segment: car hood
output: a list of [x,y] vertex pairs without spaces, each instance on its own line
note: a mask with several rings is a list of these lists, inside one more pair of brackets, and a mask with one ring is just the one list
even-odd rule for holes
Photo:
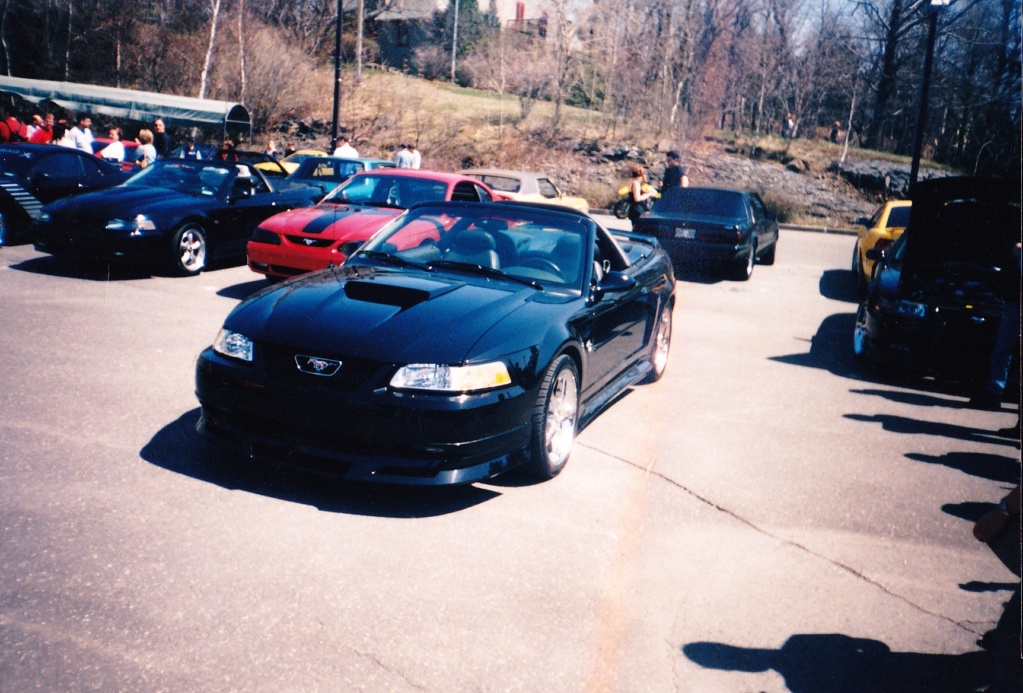
[[115,218],[130,218],[143,213],[152,216],[157,216],[166,211],[179,212],[183,209],[194,208],[203,201],[213,199],[194,195],[190,195],[166,188],[131,186],[118,186],[113,188],[70,198],[53,203],[49,210],[62,214],[72,214],[76,216]]
[[454,364],[462,362],[490,329],[529,303],[536,290],[529,287],[514,287],[504,283],[464,281],[443,275],[342,266],[309,274],[256,294],[235,309],[224,324],[227,329],[242,333],[257,342],[288,346],[329,354],[340,354],[395,363],[421,362]]
[[326,238],[345,241],[355,240],[364,241],[390,221],[400,215],[405,210],[399,209],[346,204],[327,204],[313,207],[301,208],[275,215],[262,223],[261,227],[280,234]]
[[904,273],[929,275],[937,273],[948,274],[950,269],[956,272],[964,268],[977,268],[995,272],[1016,268],[1012,248],[1018,240],[1021,226],[1020,205],[1020,187],[1005,180],[988,178],[945,178],[918,183],[913,190],[913,206],[909,224],[905,231],[906,246],[902,255]]

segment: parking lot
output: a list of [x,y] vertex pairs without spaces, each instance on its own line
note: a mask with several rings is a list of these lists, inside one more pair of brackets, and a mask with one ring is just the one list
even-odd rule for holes
[[972,522],[1019,480],[1017,444],[991,433],[1016,421],[1016,406],[993,412],[967,408],[968,393],[930,382],[894,383],[875,378],[852,362],[854,303],[850,236],[783,230],[774,267],[757,267],[749,283],[690,276],[679,283],[672,351],[663,381],[631,391],[582,432],[564,473],[540,485],[515,474],[461,488],[398,490],[353,486],[251,466],[220,455],[195,434],[194,362],[233,305],[266,283],[242,265],[184,278],[54,260],[23,245],[0,251],[0,690],[91,691],[857,691],[974,690],[991,679],[993,662],[976,642],[997,623],[1019,580],[1001,553],[971,537]]

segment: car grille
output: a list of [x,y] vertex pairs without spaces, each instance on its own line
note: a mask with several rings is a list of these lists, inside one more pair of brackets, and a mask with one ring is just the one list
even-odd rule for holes
[[341,361],[341,366],[337,373],[328,377],[310,374],[299,370],[294,357],[300,353],[293,348],[274,345],[264,345],[262,349],[264,356],[264,365],[268,376],[277,381],[288,384],[328,387],[347,392],[353,391],[361,387],[375,377],[381,377],[385,363],[340,355],[314,354],[320,357]]
[[311,238],[306,236],[286,235],[287,240],[291,243],[299,246],[315,248],[324,248],[329,247],[336,242],[336,239],[325,239]]

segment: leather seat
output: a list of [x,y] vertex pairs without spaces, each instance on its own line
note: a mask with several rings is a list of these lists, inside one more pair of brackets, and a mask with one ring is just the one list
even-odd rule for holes
[[442,259],[499,269],[500,263],[496,249],[496,243],[494,237],[488,232],[477,230],[467,230],[459,232],[451,246],[445,253]]

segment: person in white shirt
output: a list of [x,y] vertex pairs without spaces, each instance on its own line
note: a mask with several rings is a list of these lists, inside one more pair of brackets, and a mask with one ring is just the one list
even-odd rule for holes
[[358,158],[359,156],[358,151],[350,144],[348,138],[343,135],[337,139],[338,146],[333,152],[333,156],[347,158]]
[[411,153],[412,159],[412,163],[411,168],[415,169],[419,169],[421,165],[421,154],[415,144],[411,144],[409,147]]
[[412,154],[407,145],[401,144],[399,150],[393,158],[397,168],[413,168],[413,159]]
[[91,144],[93,140],[93,136],[90,129],[91,125],[91,118],[87,115],[79,114],[77,125],[68,131],[69,136],[79,150],[91,154],[93,153]]
[[121,139],[121,133],[119,128],[114,127],[109,129],[108,138],[112,141],[108,145],[98,152],[97,156],[104,159],[123,163],[125,155],[125,148]]
[[78,148],[77,147],[65,123],[59,122],[53,126],[51,142],[56,145],[74,149]]

